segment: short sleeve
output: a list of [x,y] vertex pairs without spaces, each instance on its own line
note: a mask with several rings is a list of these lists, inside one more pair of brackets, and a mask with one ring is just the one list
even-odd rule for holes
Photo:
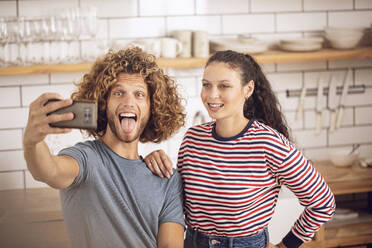
[[92,153],[92,148],[86,144],[84,143],[77,143],[75,146],[69,147],[61,150],[58,154],[58,156],[63,156],[61,155],[69,156],[73,158],[78,162],[79,166],[79,171],[78,175],[75,179],[74,182],[67,188],[73,188],[81,184],[87,178],[88,172],[88,165],[87,167],[88,162],[89,154]]
[[181,224],[183,226],[185,226],[184,220],[183,209],[183,186],[181,177],[178,172],[174,171],[169,183],[165,201],[159,217],[159,224],[167,222],[173,222]]

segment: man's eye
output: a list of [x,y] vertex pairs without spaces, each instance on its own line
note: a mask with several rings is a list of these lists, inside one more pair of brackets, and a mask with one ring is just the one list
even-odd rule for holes
[[202,87],[209,88],[210,86],[210,84],[208,83],[202,83]]
[[146,95],[144,93],[140,92],[136,93],[136,96],[139,97],[143,97]]
[[222,88],[228,88],[230,86],[223,84],[218,87]]

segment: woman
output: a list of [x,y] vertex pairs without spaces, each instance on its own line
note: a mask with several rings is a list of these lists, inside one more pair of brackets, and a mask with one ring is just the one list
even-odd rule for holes
[[[294,147],[289,138],[289,132],[275,96],[268,81],[259,66],[250,55],[229,51],[216,52],[207,62],[202,81],[201,99],[210,116],[214,121],[192,127],[186,132],[178,154],[178,169],[184,181],[184,202],[185,220],[188,226],[184,247],[299,247],[303,242],[309,242],[321,225],[331,218],[335,209],[334,196],[321,176],[304,156]],[[305,209],[290,231],[277,246],[268,243],[267,226],[273,214],[282,184],[288,187],[298,198]],[[150,169],[159,175],[167,173],[171,166],[168,159],[161,150],[149,155],[145,160]]]

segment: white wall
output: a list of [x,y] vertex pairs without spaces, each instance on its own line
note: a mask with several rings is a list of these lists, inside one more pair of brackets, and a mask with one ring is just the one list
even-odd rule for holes
[[[334,0],[235,0],[231,1],[217,0],[108,0],[104,1],[94,0],[70,0],[64,1],[32,0],[0,1],[0,16],[25,16],[32,17],[46,15],[68,7],[94,5],[99,6],[100,29],[96,40],[115,39],[123,44],[136,38],[166,36],[171,30],[182,29],[205,30],[212,36],[234,36],[241,33],[248,34],[264,39],[277,40],[283,37],[296,37],[319,32],[327,25],[358,26],[369,27],[372,22],[372,1],[364,0],[339,0],[336,5]],[[360,154],[365,157],[372,156],[372,60],[348,60],[270,64],[262,65],[276,92],[292,130],[297,145],[311,159],[326,159],[329,147],[350,147],[355,143],[361,143]],[[78,73],[60,74],[16,76],[0,76],[0,190],[39,187],[44,185],[33,180],[26,168],[22,151],[22,134],[27,120],[29,103],[43,92],[56,91],[68,98],[73,88],[72,82],[78,81],[82,74]],[[324,128],[319,136],[314,135],[315,97],[306,97],[304,120],[294,121],[298,97],[286,97],[285,91],[299,89],[305,84],[314,88],[318,72],[329,71],[337,73],[345,72],[348,67],[352,67],[352,84],[366,85],[366,92],[348,97],[346,112],[341,129],[331,134],[328,129],[329,113],[325,109]],[[175,77],[188,104],[186,108],[188,114],[186,128],[192,124],[192,117],[198,109],[204,111],[199,99],[200,84],[203,68],[182,70],[166,69],[168,73]],[[184,130],[183,129],[168,141],[158,145],[149,144],[140,146],[143,155],[156,148],[165,149],[175,162]],[[76,131],[71,134],[63,136],[50,136],[47,140],[54,152],[67,145],[71,145],[82,138],[80,132]],[[93,49],[92,42],[82,41],[81,46],[82,52],[88,52]]]

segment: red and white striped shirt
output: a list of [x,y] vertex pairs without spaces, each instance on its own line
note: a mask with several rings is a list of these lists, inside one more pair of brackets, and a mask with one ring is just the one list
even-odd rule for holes
[[244,130],[235,137],[227,138],[219,137],[215,131],[215,122],[207,123],[190,128],[185,135],[178,154],[178,168],[184,181],[186,223],[190,228],[209,235],[221,235],[231,237],[239,237],[253,234],[265,228],[273,215],[281,185],[287,186],[299,199],[305,210],[294,225],[291,231],[300,242],[308,242],[320,226],[331,218],[335,209],[334,196],[321,175],[313,168],[309,162],[282,134],[262,123],[251,120]]

